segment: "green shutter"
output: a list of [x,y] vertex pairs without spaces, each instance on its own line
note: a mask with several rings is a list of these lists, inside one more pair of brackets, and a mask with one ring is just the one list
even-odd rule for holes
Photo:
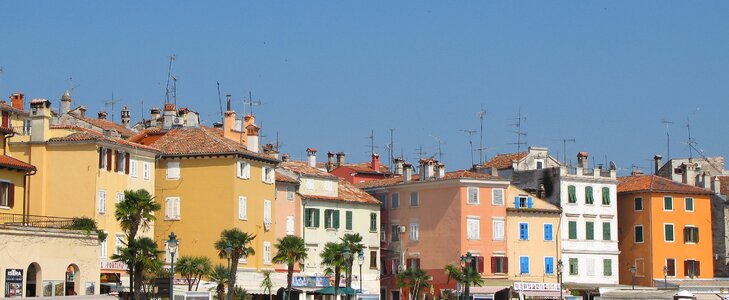
[[333,228],[338,229],[340,226],[340,217],[339,210],[334,210],[333,213]]
[[320,209],[314,209],[314,227],[318,228],[320,225]]
[[308,227],[310,227],[314,224],[311,224],[311,209],[305,209],[304,214],[305,212],[304,220],[305,218],[305,226]]
[[570,221],[568,222],[569,228],[569,239],[577,239],[577,234],[576,221]]
[[610,205],[610,189],[607,187],[603,187],[602,190],[602,204],[605,205]]
[[575,186],[571,185],[569,186],[568,187],[568,202],[571,203],[576,203],[576,190]]
[[604,259],[603,262],[603,275],[606,276],[612,276],[612,263],[611,259]]
[[593,204],[594,202],[593,194],[593,190],[591,186],[586,186],[585,189],[585,203],[588,204]]
[[603,240],[611,240],[611,232],[610,223],[608,222],[604,222],[603,225]]
[[586,239],[589,240],[594,240],[594,222],[586,222]]
[[671,224],[666,224],[665,226],[664,224],[665,237],[666,241],[674,241],[674,226]]
[[348,230],[352,230],[352,221],[353,223],[352,217],[353,219],[352,211],[346,211],[346,229]]
[[372,232],[376,231],[377,227],[376,222],[377,224],[377,217],[376,213],[371,213],[370,218],[370,231],[372,231]]

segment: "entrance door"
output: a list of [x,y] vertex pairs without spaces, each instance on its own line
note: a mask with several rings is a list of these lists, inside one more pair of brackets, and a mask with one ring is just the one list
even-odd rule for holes
[[396,290],[395,291],[391,291],[392,296],[391,300],[400,300],[400,292]]

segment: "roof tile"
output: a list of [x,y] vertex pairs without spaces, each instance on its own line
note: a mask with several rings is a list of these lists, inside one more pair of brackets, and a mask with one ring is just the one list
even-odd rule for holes
[[511,164],[515,160],[520,160],[527,156],[527,152],[522,152],[518,153],[504,154],[499,154],[493,157],[482,166],[489,168],[494,167],[500,170],[505,169],[511,169],[513,165]]
[[[488,174],[474,172],[466,170],[459,170],[457,171],[447,172],[442,179],[433,179],[433,181],[438,180],[448,180],[466,178],[473,179],[477,179],[498,180],[508,182],[506,179]],[[403,183],[403,179],[402,175],[397,177],[376,180],[372,180],[359,183],[356,186],[363,189],[370,188],[383,187],[397,185]],[[413,175],[411,182],[419,182],[419,175]]]
[[633,175],[633,176],[618,177],[618,193],[647,192],[663,192],[689,194],[713,194],[710,190],[694,186],[676,182],[656,175]]

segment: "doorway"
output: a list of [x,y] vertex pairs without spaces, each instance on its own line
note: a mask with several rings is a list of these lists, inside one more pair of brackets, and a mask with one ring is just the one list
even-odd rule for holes
[[26,276],[25,293],[26,293],[25,297],[37,297],[40,293],[40,286],[38,283],[42,282],[41,279],[41,269],[38,263],[33,262],[29,265],[27,269]]

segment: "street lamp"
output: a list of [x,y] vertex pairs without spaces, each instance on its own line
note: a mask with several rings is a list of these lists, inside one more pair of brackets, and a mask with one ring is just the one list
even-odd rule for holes
[[634,265],[630,267],[630,271],[632,275],[632,288],[634,291],[635,283],[635,276],[637,271],[637,267]]
[[226,254],[228,265],[228,283],[227,300],[231,300],[231,287],[232,275],[231,266],[232,256],[231,254],[233,249],[231,243],[228,241],[224,250]]
[[466,273],[466,279],[464,292],[464,296],[463,300],[469,300],[470,298],[469,292],[470,274],[471,262],[473,261],[473,257],[471,253],[467,252],[465,256],[461,256],[461,262],[465,264],[464,269],[464,273]]
[[668,267],[666,266],[663,267],[664,279],[664,289],[667,288],[667,277]]
[[563,263],[561,259],[558,262],[557,267],[558,275],[558,279],[560,291],[560,299],[563,299],[562,277],[563,271]]
[[174,284],[174,277],[175,273],[174,268],[174,262],[175,254],[177,250],[179,242],[176,237],[175,233],[171,232],[169,236],[169,240],[167,241],[167,245],[169,252],[171,256],[171,262],[170,267],[171,265],[170,278],[170,283],[169,300],[173,300]]
[[359,277],[360,281],[359,288],[359,292],[362,293],[362,285],[363,281],[362,274],[362,266],[364,262],[364,252],[362,251],[360,251],[358,256],[359,272]]
[[349,293],[350,283],[348,279],[349,278],[349,274],[351,274],[350,265],[350,259],[352,258],[352,254],[349,247],[345,246],[343,250],[342,257],[344,258],[345,264],[345,289],[346,299],[349,300]]

